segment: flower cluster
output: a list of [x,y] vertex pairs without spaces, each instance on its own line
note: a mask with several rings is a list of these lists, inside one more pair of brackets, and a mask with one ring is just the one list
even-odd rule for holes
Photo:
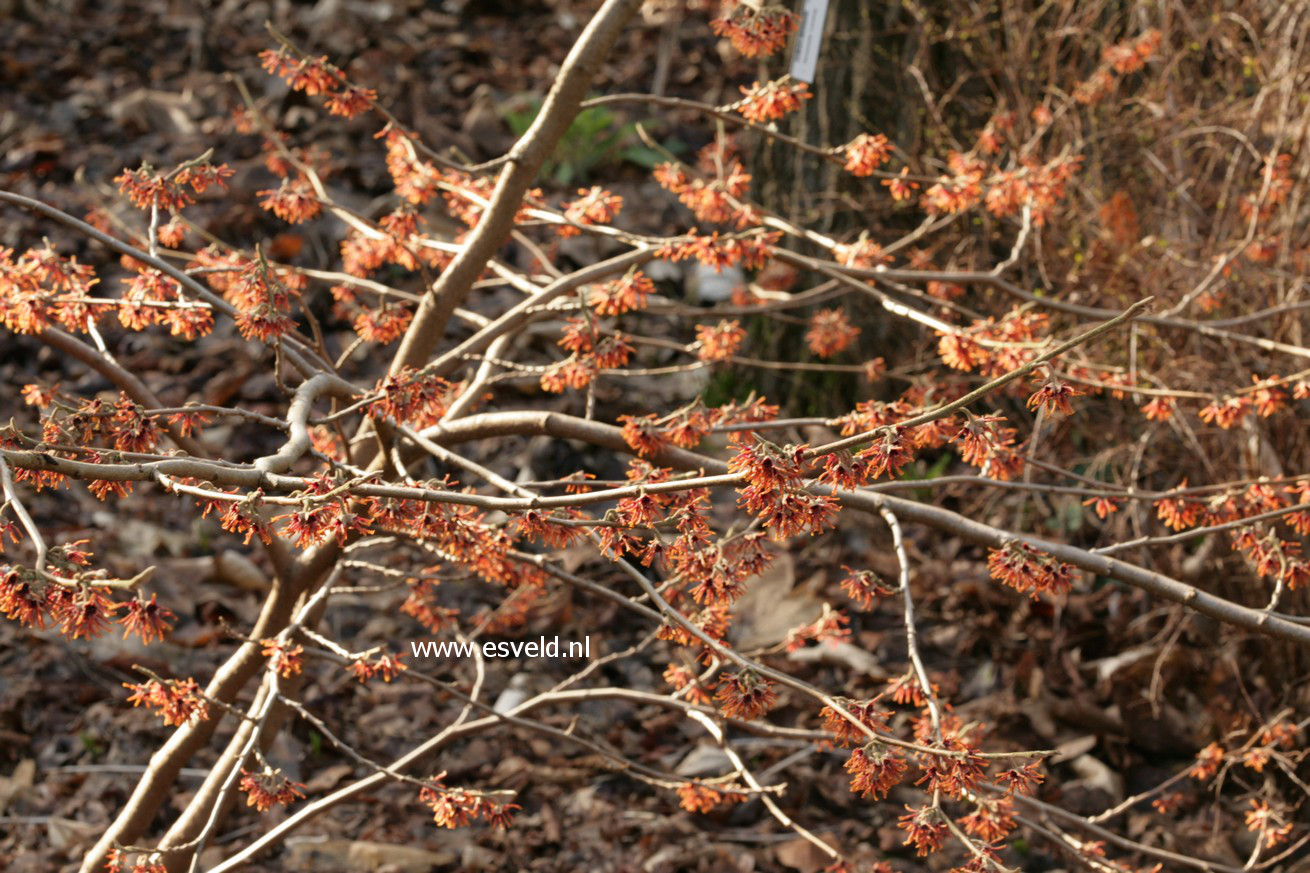
[[735,673],[730,673],[723,676],[715,696],[725,716],[748,721],[761,717],[775,705],[777,695],[768,681],[750,669]]
[[663,416],[653,414],[645,416],[620,415],[624,440],[637,454],[644,457],[655,454],[669,444],[685,448],[694,448],[714,427],[770,421],[778,416],[778,407],[768,404],[764,399],[752,397],[742,402],[732,402],[716,408],[707,408],[699,400]]
[[701,150],[699,163],[705,173],[705,177],[692,177],[679,165],[668,163],[657,166],[653,174],[656,181],[665,189],[678,196],[679,200],[693,212],[699,221],[714,224],[736,223],[741,229],[756,223],[758,218],[754,211],[742,203],[749,191],[751,176],[726,143],[715,141]]
[[261,654],[270,660],[270,668],[283,678],[290,678],[303,672],[304,649],[301,645],[270,638],[261,640]]
[[809,328],[805,336],[809,348],[819,358],[829,358],[848,348],[860,334],[860,329],[851,324],[844,309],[834,308],[817,311],[811,318]]
[[1119,77],[1139,71],[1154,54],[1162,41],[1162,33],[1151,28],[1132,40],[1113,44],[1103,51],[1103,60],[1090,77],[1078,83],[1073,92],[1073,98],[1080,104],[1089,105],[1099,102],[1113,90]]
[[416,135],[389,124],[378,136],[384,140],[386,151],[386,165],[397,194],[412,205],[426,204],[441,192],[446,178],[433,162],[419,159],[415,142]]
[[[1161,498],[1155,502],[1157,517],[1173,530],[1180,531],[1196,526],[1205,516],[1206,508],[1201,502],[1179,494],[1181,496]],[[1184,491],[1188,486],[1185,478],[1175,490]]]
[[1043,165],[1032,155],[1022,160],[1020,169],[999,172],[990,178],[984,198],[985,207],[993,216],[1002,217],[1016,214],[1026,205],[1030,207],[1034,226],[1042,226],[1057,203],[1065,197],[1068,183],[1082,162],[1082,155],[1061,156]]
[[1032,345],[1040,339],[1047,326],[1047,317],[1040,312],[1015,308],[999,320],[990,317],[975,323],[966,329],[939,333],[938,353],[946,366],[967,372],[977,369],[985,376],[996,377],[1028,363],[1035,355]]
[[326,96],[325,105],[330,114],[352,118],[374,107],[377,95],[375,91],[350,84],[338,68],[328,62],[327,57],[297,59],[292,57],[284,50],[277,51],[267,50],[260,53],[261,66],[269,73],[285,79],[293,90],[302,92],[309,96]]
[[23,334],[39,334],[54,322],[70,330],[84,330],[87,319],[104,311],[103,307],[96,307],[82,302],[98,282],[92,267],[77,263],[76,258],[59,256],[48,243],[42,249],[30,249],[15,259],[13,250],[0,246],[0,323],[13,332]]
[[892,426],[885,429],[882,435],[876,438],[872,444],[858,453],[858,457],[867,463],[868,476],[874,480],[886,474],[890,479],[900,475],[904,467],[914,459],[914,450],[916,446],[915,436],[909,429],[899,426]]
[[784,647],[787,652],[796,652],[810,642],[827,643],[833,645],[850,640],[849,616],[839,610],[833,609],[829,604],[824,603],[819,617],[805,625],[790,630],[784,642]]
[[[122,452],[152,452],[159,443],[162,433],[156,417],[147,415],[141,407],[124,394],[120,394],[118,401],[112,404],[99,397],[88,399],[61,397],[62,402],[57,406],[51,406],[43,420],[43,438],[48,442],[74,441],[84,446],[105,445]],[[97,496],[103,498],[109,489],[120,489],[120,496],[129,490],[129,484],[122,482],[105,482],[92,485],[93,491],[98,487],[105,490]],[[92,461],[101,460],[98,452],[87,458]]]
[[321,213],[322,205],[309,183],[304,179],[292,179],[288,178],[283,180],[279,188],[262,190],[256,193],[262,198],[260,202],[261,207],[272,212],[279,218],[289,223],[296,224],[315,218]]
[[621,332],[605,333],[595,321],[590,319],[569,319],[558,345],[571,352],[570,357],[545,371],[540,380],[542,390],[559,394],[568,388],[581,389],[590,384],[602,370],[622,368],[628,363],[635,350]]
[[[156,603],[154,594],[147,601],[142,593],[126,604],[112,601],[107,588],[88,584],[68,585],[48,581],[23,568],[0,566],[0,611],[5,617],[26,627],[45,628],[48,622],[70,639],[89,638],[101,635],[115,622],[124,626],[124,638],[135,633],[146,643],[163,638],[170,628],[174,613]],[[47,553],[47,563],[63,572],[73,571],[86,560],[75,546],[56,546]],[[114,616],[122,608],[123,616]],[[16,541],[11,529],[8,534]]]
[[748,58],[772,54],[784,46],[789,35],[798,26],[798,17],[783,6],[776,4],[750,3],[739,0],[724,0],[720,16],[710,22],[711,29],[718,36],[728,38],[736,49]]
[[732,107],[750,121],[760,123],[779,119],[801,107],[802,102],[811,98],[807,85],[802,82],[792,82],[785,78],[764,83],[756,81],[749,87],[741,86],[740,90],[745,96]]
[[929,805],[916,809],[907,805],[907,814],[900,817],[898,821],[899,825],[908,834],[902,844],[912,846],[918,856],[923,857],[938,851],[942,846],[948,833],[948,826],[945,819],[945,815],[938,807]]
[[888,747],[880,743],[870,743],[854,750],[845,765],[846,772],[851,775],[850,788],[851,792],[865,798],[877,800],[888,795],[893,788],[900,783],[908,769],[908,764]]
[[144,163],[137,170],[125,170],[113,180],[118,184],[120,192],[135,206],[142,209],[158,209],[162,211],[176,212],[195,202],[191,194],[202,194],[211,187],[226,187],[225,179],[236,173],[225,164],[214,164],[207,162],[186,164],[165,174]]
[[733,236],[721,237],[717,230],[708,236],[697,236],[694,228],[685,240],[670,242],[656,251],[657,256],[675,262],[688,259],[694,259],[718,272],[728,266],[740,266],[746,269],[760,269],[772,258],[773,247],[781,238],[781,233],[767,233],[742,237]]
[[645,308],[647,297],[656,291],[653,282],[642,273],[634,270],[619,279],[611,280],[593,287],[587,299],[587,303],[598,316],[615,316],[632,311],[638,311]]
[[1250,413],[1252,406],[1251,398],[1245,394],[1216,399],[1201,409],[1199,413],[1201,420],[1207,423],[1212,423],[1225,430],[1232,428]]
[[844,697],[837,697],[833,699],[852,716],[858,724],[854,723],[848,718],[831,707],[826,705],[820,710],[820,715],[823,720],[823,729],[832,733],[834,743],[847,747],[868,743],[869,736],[864,729],[873,733],[888,730],[888,720],[894,713],[879,708],[877,699],[861,703]]
[[930,214],[963,212],[978,203],[982,197],[982,183],[989,167],[985,162],[953,152],[948,157],[948,164],[954,175],[939,177],[937,182],[925,190],[920,200],[921,207]]
[[521,808],[516,804],[496,802],[484,794],[463,789],[447,787],[442,784],[445,774],[443,773],[429,779],[434,786],[420,789],[419,799],[432,810],[434,822],[442,827],[452,829],[465,826],[479,817],[497,829],[507,829],[512,822],[514,812]]
[[209,710],[197,684],[192,678],[163,682],[152,680],[142,684],[123,684],[134,693],[127,700],[135,706],[143,705],[157,709],[166,726],[181,726],[197,721],[203,721],[209,719]]
[[712,694],[714,686],[713,680],[703,680],[692,670],[682,665],[670,664],[662,674],[664,679],[674,690],[675,694],[682,696],[689,702],[699,705],[710,705],[713,699]]
[[116,310],[123,325],[134,331],[156,323],[168,324],[173,334],[191,339],[210,330],[214,321],[208,304],[181,301],[177,282],[134,260],[125,260],[125,264],[135,275],[122,281],[129,287],[121,301],[91,297],[92,289],[99,281],[91,267],[80,263],[75,258],[59,256],[47,242],[42,248],[28,250],[15,259],[13,250],[0,247],[0,323],[15,333],[38,334],[54,324],[73,332],[87,332],[89,324]]
[[265,764],[259,772],[253,772],[243,768],[238,786],[247,796],[247,806],[254,806],[259,813],[266,811],[274,806],[288,806],[298,798],[304,798],[305,785],[291,780],[284,775],[281,770]]
[[1070,397],[1079,396],[1082,392],[1063,380],[1052,376],[1033,394],[1029,398],[1026,405],[1029,410],[1043,409],[1048,413],[1057,413],[1068,415],[1073,414],[1073,409],[1069,401]]
[[678,787],[677,792],[681,808],[690,812],[707,813],[718,807],[746,801],[746,793],[694,783],[684,783]]
[[858,177],[866,177],[871,175],[882,165],[888,162],[891,158],[893,147],[889,139],[883,134],[866,134],[858,136],[841,148],[845,159],[845,170]]
[[[494,527],[487,523],[484,515],[474,507],[414,500],[386,498],[374,501],[369,510],[369,522],[378,530],[427,541],[442,554],[446,562],[465,569],[487,581],[514,588],[539,584],[545,574],[535,567],[512,559],[509,555],[514,540],[503,527]],[[454,483],[443,480],[425,483],[430,489],[454,490]]]
[[370,534],[372,522],[367,513],[359,514],[352,510],[349,502],[339,497],[329,497],[341,484],[327,475],[318,475],[303,491],[295,493],[302,501],[299,509],[272,518],[271,523],[285,522],[278,533],[281,538],[293,540],[298,548],[304,549],[319,545],[332,539],[343,547],[352,536]]
[[1278,579],[1291,591],[1310,584],[1310,565],[1301,553],[1301,542],[1283,540],[1273,529],[1267,529],[1261,536],[1257,527],[1242,528],[1234,539],[1235,546],[1246,555],[1258,576]]
[[1060,595],[1069,592],[1078,571],[1073,565],[1058,560],[1052,556],[1026,543],[1013,541],[999,548],[990,549],[988,555],[988,566],[991,577],[1023,593],[1028,593],[1036,600],[1041,593]]
[[264,504],[262,488],[236,500],[205,500],[201,501],[203,507],[202,518],[207,516],[212,511],[219,512],[220,527],[225,531],[244,536],[244,543],[249,544],[252,538],[257,537],[265,544],[269,544],[273,541],[272,528],[261,512]]
[[882,180],[881,184],[889,189],[889,193],[895,203],[907,201],[913,196],[913,192],[920,188],[919,183],[909,178],[909,167],[903,167],[897,176]]
[[413,310],[409,305],[386,302],[377,308],[361,307],[352,322],[352,327],[359,338],[364,341],[381,344],[389,344],[402,338],[412,322]]
[[391,418],[398,422],[409,424],[422,428],[439,422],[450,403],[453,386],[444,379],[406,367],[388,375],[378,383],[374,391],[376,398],[368,406],[369,414],[376,418]]
[[296,325],[290,314],[291,300],[299,296],[300,288],[283,281],[283,277],[260,256],[245,265],[226,289],[226,296],[237,308],[236,324],[242,336],[248,339],[256,338],[266,342],[292,332]]
[[720,362],[730,360],[736,353],[747,335],[737,320],[725,320],[713,325],[697,325],[696,330],[697,356],[704,362]]
[[118,313],[120,322],[129,330],[140,330],[153,324],[162,324],[168,326],[171,334],[189,340],[210,333],[214,323],[213,312],[209,304],[183,301],[179,283],[155,269],[143,265],[131,278],[122,280],[127,286]]
[[[392,264],[409,271],[416,271],[426,267],[437,268],[444,267],[452,256],[446,251],[424,244],[425,238],[420,232],[425,220],[411,206],[405,205],[379,219],[377,232],[366,233],[359,229],[352,229],[341,242],[340,248],[343,270],[354,276],[367,277],[385,265]],[[333,295],[339,305],[354,303],[356,293],[352,286],[341,285],[333,287]]]
[[895,589],[888,586],[871,570],[855,570],[846,566],[842,566],[847,573],[840,583],[843,590],[863,610],[869,609],[875,599],[890,596],[895,593]]
[[153,640],[162,640],[171,628],[171,622],[175,617],[171,610],[159,605],[153,593],[147,602],[142,593],[126,604],[126,614],[118,621],[125,626],[124,639],[134,633],[138,635],[144,644],[148,644]]
[[742,475],[748,484],[740,492],[738,503],[760,519],[776,540],[783,540],[808,529],[811,534],[818,534],[832,525],[837,506],[835,498],[812,495],[802,487],[806,446],[781,448],[759,437],[749,440],[740,440],[737,452],[729,462],[729,470]]
[[954,438],[959,444],[962,459],[967,463],[980,468],[985,475],[1002,480],[1012,480],[1022,472],[1024,461],[1015,444],[1017,429],[1006,426],[1004,415],[996,414],[981,416],[970,416]]
[[352,660],[347,669],[363,684],[376,677],[381,677],[384,682],[388,683],[402,672],[409,668],[400,661],[404,655],[384,653],[371,660],[361,656]]
[[[623,198],[597,186],[577,190],[580,198],[564,205],[564,218],[575,225],[610,225],[617,217],[622,207]],[[557,234],[561,237],[575,236],[581,234],[581,230],[569,224],[561,224],[556,227]]]

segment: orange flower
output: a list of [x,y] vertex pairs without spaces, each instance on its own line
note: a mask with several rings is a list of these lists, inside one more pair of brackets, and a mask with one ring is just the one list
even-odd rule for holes
[[143,643],[148,644],[154,639],[162,640],[170,629],[170,621],[175,615],[168,609],[157,604],[156,595],[152,594],[148,602],[141,595],[127,604],[127,613],[117,621],[125,627],[124,640],[132,633],[139,634]]
[[907,435],[902,427],[894,426],[881,439],[858,453],[858,457],[865,459],[869,462],[870,476],[875,479],[880,478],[885,473],[891,479],[899,475],[904,467],[914,459],[913,450],[907,442]]
[[362,658],[352,661],[348,668],[357,678],[361,683],[365,683],[370,679],[376,676],[380,676],[388,683],[402,672],[408,669],[401,661],[402,655],[383,654],[371,661]]
[[876,169],[890,160],[893,148],[887,137],[882,134],[866,134],[858,136],[842,148],[846,158],[845,170],[858,177],[866,177],[873,174]]
[[747,3],[736,0],[725,0],[720,17],[710,21],[711,30],[718,36],[728,38],[736,49],[747,57],[753,57],[772,54],[784,46],[788,36],[798,26],[798,16],[780,5]]
[[1032,794],[1035,786],[1043,782],[1045,777],[1039,771],[1040,763],[1032,762],[1017,768],[1008,769],[997,774],[996,779],[997,783],[1006,786],[1008,794]]
[[261,64],[266,71],[285,79],[293,90],[302,91],[310,96],[333,93],[341,87],[342,81],[339,71],[329,63],[326,55],[315,59],[307,59],[297,62],[293,60],[282,50],[276,51],[267,50],[260,53]]
[[302,672],[304,650],[302,645],[285,643],[276,639],[269,638],[261,641],[262,647],[262,654],[270,659],[272,669],[284,678],[289,678]]
[[967,833],[974,835],[989,843],[1001,841],[1016,827],[1015,812],[1012,800],[1007,797],[994,800],[983,798],[970,814],[959,820]]
[[[45,628],[45,598],[34,590],[29,579],[25,578],[17,569],[8,568],[0,578],[0,609],[6,617],[28,627]],[[11,538],[14,531],[10,531]]]
[[846,771],[851,775],[850,790],[854,793],[866,798],[877,800],[888,795],[891,789],[899,784],[908,768],[906,762],[884,746],[876,743],[871,743],[853,751],[845,766]]
[[698,325],[696,329],[698,352],[698,356],[702,361],[713,362],[731,360],[747,335],[737,320],[724,320],[715,325]]
[[727,791],[707,786],[690,783],[685,783],[677,788],[681,808],[691,812],[706,813],[721,805],[743,802],[747,796],[739,792]]
[[913,181],[908,178],[909,167],[903,167],[898,176],[890,179],[885,179],[880,183],[888,188],[893,200],[897,202],[907,201],[911,196],[914,190],[918,190],[920,186],[917,182]]
[[818,357],[828,358],[843,351],[853,343],[861,331],[850,323],[844,309],[834,308],[819,311],[812,316],[809,329],[806,334],[806,340],[812,352]]
[[625,442],[641,457],[657,454],[668,444],[662,430],[657,423],[654,415],[638,417],[625,415],[618,418],[623,423],[621,432]]
[[114,179],[120,190],[134,206],[143,209],[157,208],[171,212],[175,212],[191,204],[193,200],[177,180],[166,178],[158,173],[147,163],[136,170],[125,170]]
[[411,423],[421,428],[439,421],[447,409],[453,388],[449,382],[439,377],[422,374],[412,368],[406,367],[383,378],[375,389],[375,393],[382,395],[368,405],[369,415],[376,418],[390,417],[401,423]]
[[325,101],[325,106],[331,114],[341,116],[350,119],[373,108],[376,102],[377,94],[375,90],[351,85],[341,91],[333,94]]
[[1173,414],[1175,406],[1173,399],[1165,397],[1155,397],[1140,408],[1148,420],[1163,422],[1169,420]]
[[670,664],[663,674],[664,680],[678,692],[684,692],[685,698],[688,702],[701,705],[709,705],[713,699],[710,693],[713,689],[713,683],[707,688],[694,672],[683,666]]
[[[564,217],[573,224],[588,225],[610,225],[621,211],[623,198],[597,186],[587,189],[578,189],[579,199],[564,205]],[[556,232],[561,237],[575,236],[582,232],[577,228],[569,225],[556,225]]]
[[1061,413],[1069,416],[1074,412],[1068,398],[1082,395],[1084,392],[1059,379],[1052,377],[1029,398],[1026,405],[1028,409],[1035,410],[1041,407],[1050,413]]
[[208,719],[209,715],[207,705],[201,695],[199,687],[192,678],[164,683],[154,680],[138,685],[124,683],[123,687],[133,690],[128,700],[133,706],[144,705],[158,709],[166,726],[179,726]]
[[889,596],[895,593],[895,589],[888,586],[872,570],[854,570],[850,567],[842,566],[848,572],[841,582],[841,586],[848,596],[859,605],[861,609],[867,610],[872,604],[876,598]]
[[278,217],[292,224],[297,224],[317,217],[321,212],[321,204],[308,182],[302,179],[284,179],[279,188],[263,190],[256,193],[263,198],[260,202],[262,208],[272,212]]
[[923,857],[940,849],[947,835],[948,828],[939,809],[928,805],[917,810],[907,805],[907,814],[899,818],[899,826],[907,832],[907,836],[903,843],[914,847],[918,856]]
[[824,469],[819,477],[819,481],[846,490],[854,490],[867,483],[869,476],[869,467],[863,458],[852,457],[849,452],[843,451],[823,456]]
[[810,99],[811,95],[805,83],[793,83],[784,79],[762,83],[756,81],[748,88],[743,85],[740,89],[745,96],[733,107],[749,121],[760,122],[776,120],[800,108],[802,101]]
[[1216,399],[1200,410],[1199,417],[1207,423],[1213,423],[1225,430],[1230,429],[1251,411],[1251,400],[1245,396],[1231,396],[1223,399]]
[[[1162,498],[1156,501],[1157,516],[1172,530],[1179,531],[1195,526],[1201,519],[1206,508],[1199,502],[1182,497],[1175,498]],[[1178,486],[1180,490],[1186,487],[1187,482],[1185,480]]]
[[98,637],[107,629],[114,613],[119,606],[107,597],[108,589],[88,586],[83,587],[75,593],[62,586],[52,586],[47,592],[47,600],[52,616],[60,624],[60,632],[71,639]]
[[1011,542],[1002,547],[989,550],[988,565],[990,575],[995,579],[1021,592],[1028,593],[1036,600],[1039,591],[1055,595],[1069,593],[1077,571],[1077,567],[1059,561],[1049,554],[1023,542]]
[[749,721],[762,716],[771,709],[776,700],[776,693],[767,681],[751,670],[745,670],[739,673],[724,675],[716,695],[725,716]]
[[1102,496],[1100,497],[1094,497],[1084,501],[1082,505],[1087,506],[1092,506],[1097,517],[1103,520],[1118,510],[1119,506],[1118,501]]
[[1223,747],[1213,742],[1198,752],[1196,762],[1189,771],[1189,775],[1198,780],[1205,780],[1214,776],[1225,759],[1226,753]]
[[377,309],[365,309],[353,320],[353,329],[362,340],[383,344],[394,342],[402,337],[412,321],[413,313],[407,306],[388,303]]
[[253,773],[243,768],[239,788],[247,793],[247,805],[255,807],[257,811],[263,812],[275,805],[288,806],[298,798],[304,798],[305,784],[291,781],[278,769],[265,765],[261,772]]

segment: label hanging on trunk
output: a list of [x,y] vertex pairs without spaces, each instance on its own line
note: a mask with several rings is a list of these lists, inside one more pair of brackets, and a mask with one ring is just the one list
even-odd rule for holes
[[793,79],[809,84],[813,83],[822,42],[824,26],[830,0],[805,0],[803,8],[801,21],[795,41],[790,73]]

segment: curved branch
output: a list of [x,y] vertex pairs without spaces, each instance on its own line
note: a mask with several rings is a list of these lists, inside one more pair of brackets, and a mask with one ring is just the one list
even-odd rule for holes
[[283,473],[310,449],[311,441],[308,426],[308,419],[314,402],[320,394],[328,393],[347,399],[353,399],[358,393],[352,385],[339,377],[326,373],[320,373],[302,383],[296,390],[287,413],[289,438],[275,454],[259,458],[252,464],[257,471],[268,473]]
[[508,238],[525,194],[544,164],[574,119],[597,71],[627,22],[640,6],[642,0],[606,0],[573,46],[531,127],[511,150],[506,167],[500,173],[488,207],[462,249],[424,297],[392,363],[392,373],[406,366],[418,368],[425,362],[440,339],[453,312],[462,303],[491,258]]

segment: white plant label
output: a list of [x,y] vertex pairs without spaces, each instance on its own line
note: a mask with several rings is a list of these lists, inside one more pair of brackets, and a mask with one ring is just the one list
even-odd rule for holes
[[822,42],[824,26],[830,0],[805,0],[802,11],[801,23],[795,40],[790,72],[791,77],[795,80],[809,84],[813,83]]

